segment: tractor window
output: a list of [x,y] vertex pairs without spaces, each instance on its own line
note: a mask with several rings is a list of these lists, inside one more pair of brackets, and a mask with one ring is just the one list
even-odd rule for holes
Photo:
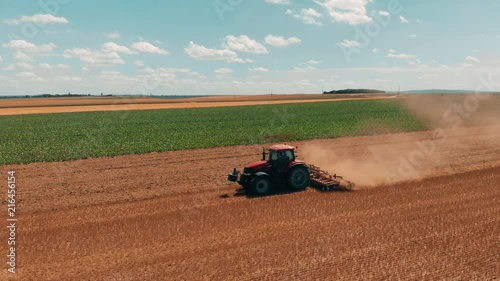
[[278,152],[274,151],[270,151],[269,156],[269,160],[274,161],[276,161],[279,156]]
[[275,161],[283,154],[284,154],[288,157],[289,161],[293,161],[294,159],[293,151],[289,150],[285,151],[273,151],[271,150],[269,154],[269,160],[274,161]]

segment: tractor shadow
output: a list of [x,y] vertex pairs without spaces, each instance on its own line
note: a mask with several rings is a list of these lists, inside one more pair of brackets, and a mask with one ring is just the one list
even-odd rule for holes
[[[268,195],[260,196],[247,193],[245,189],[241,188],[237,188],[232,195],[228,194],[223,194],[218,197],[222,199],[233,197],[245,197],[249,199],[262,198],[264,197],[277,196],[290,194],[304,192],[308,189],[301,191],[293,191],[284,189],[276,190],[269,194]],[[340,192],[353,192],[354,190],[344,187],[338,187],[333,189],[325,190],[315,186],[308,186],[308,188],[316,191],[317,192],[323,193]]]
[[351,187],[348,187],[340,186],[328,189],[324,189],[324,188],[318,186],[310,185],[309,188],[314,190],[318,192],[324,193],[337,192],[352,192],[356,191]]

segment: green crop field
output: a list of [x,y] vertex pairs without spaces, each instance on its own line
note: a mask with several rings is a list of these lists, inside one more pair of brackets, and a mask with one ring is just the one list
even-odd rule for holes
[[427,124],[406,111],[399,101],[395,100],[363,101],[354,101],[273,105],[233,107],[131,111],[72,113],[8,116],[0,117],[0,165],[8,164],[78,159],[91,157],[146,153],[150,152],[262,143],[290,141],[403,131],[423,130],[427,128]]

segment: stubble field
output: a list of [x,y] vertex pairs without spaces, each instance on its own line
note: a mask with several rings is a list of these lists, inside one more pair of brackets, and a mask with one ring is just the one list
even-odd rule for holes
[[[15,280],[148,280],[321,279],[345,280],[400,279],[494,280],[499,278],[498,237],[500,230],[500,131],[497,99],[479,107],[466,118],[455,112],[445,118],[438,112],[463,103],[463,99],[420,99],[405,101],[406,107],[424,121],[430,131],[393,133],[288,142],[299,147],[298,153],[300,158],[347,177],[357,183],[357,191],[324,193],[313,189],[261,198],[249,198],[237,192],[238,185],[226,181],[227,173],[259,158],[261,147],[271,143],[94,158],[61,162],[0,165],[1,174],[15,169],[18,182],[19,216],[18,273],[14,278],[4,270],[0,272],[0,280]],[[6,242],[0,248],[5,252]]]

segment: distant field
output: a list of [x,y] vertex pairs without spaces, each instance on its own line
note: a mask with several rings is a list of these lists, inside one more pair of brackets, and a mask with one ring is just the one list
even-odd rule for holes
[[77,112],[115,111],[134,110],[151,110],[181,108],[200,108],[234,106],[242,106],[272,104],[299,103],[309,102],[336,101],[359,99],[391,99],[398,96],[384,94],[380,95],[368,94],[339,94],[331,95],[309,94],[290,94],[288,95],[259,95],[237,96],[212,96],[181,98],[134,97],[102,97],[90,96],[39,98],[22,98],[0,99],[0,116],[31,114],[43,114],[54,113]]
[[294,100],[334,99],[357,98],[384,97],[391,96],[386,94],[330,94],[326,95],[320,94],[281,94],[277,95],[246,95],[224,96],[185,97],[179,98],[157,97],[121,96],[84,96],[39,98],[4,98],[0,99],[0,109],[5,108],[36,107],[59,106],[74,106],[97,105],[112,105],[135,104],[172,104],[198,102],[227,102],[250,101]]
[[319,138],[326,138],[387,132],[423,130],[427,128],[425,123],[407,112],[399,100],[362,100],[330,103],[307,103],[252,106],[133,111],[93,112],[8,116],[0,117],[0,165],[7,164],[78,159],[91,157],[146,153],[156,151],[164,151],[262,143],[290,141]]

